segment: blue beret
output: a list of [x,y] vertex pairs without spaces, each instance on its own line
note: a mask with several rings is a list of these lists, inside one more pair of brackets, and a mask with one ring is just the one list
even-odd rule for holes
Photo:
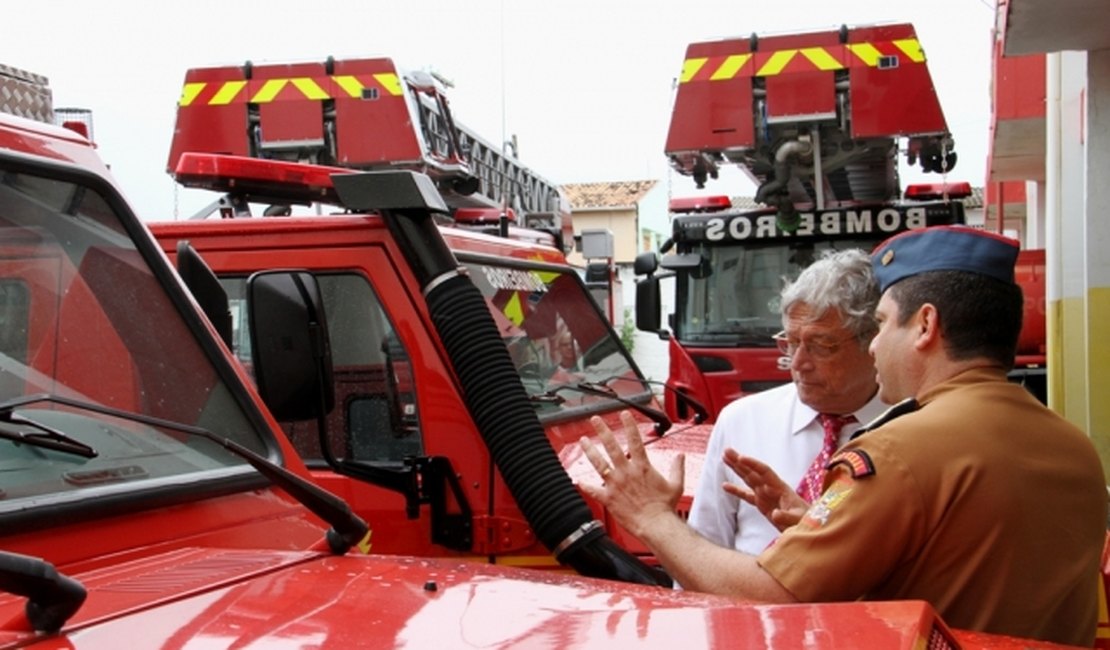
[[982,274],[1009,283],[1014,283],[1014,267],[1020,246],[1017,241],[1003,236],[963,226],[936,226],[927,228],[911,230],[891,237],[876,247],[871,256],[873,269],[881,291],[908,277],[930,271],[953,270]]

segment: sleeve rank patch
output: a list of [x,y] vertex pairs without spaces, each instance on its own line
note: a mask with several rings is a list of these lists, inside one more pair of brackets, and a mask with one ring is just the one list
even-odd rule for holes
[[858,479],[876,474],[876,470],[873,462],[869,455],[865,451],[858,449],[853,449],[837,453],[827,464],[825,469],[830,469],[839,464],[843,464],[847,467],[853,478]]

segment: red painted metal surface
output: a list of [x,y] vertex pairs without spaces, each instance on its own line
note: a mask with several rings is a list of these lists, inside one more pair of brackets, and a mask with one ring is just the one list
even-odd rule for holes
[[[776,606],[747,604],[730,599],[565,576],[512,571],[489,566],[410,558],[364,557],[188,548],[77,575],[89,588],[89,600],[59,638],[40,639],[10,623],[20,617],[21,602],[0,598],[0,619],[10,621],[0,632],[0,647],[56,648],[301,647],[332,648],[456,647],[647,648],[701,647],[786,648],[922,648],[932,636],[949,642],[928,647],[953,647],[957,636],[947,629],[927,604],[918,601]],[[985,648],[1015,647],[1012,640],[963,635]],[[1030,642],[1021,647],[1050,647]]]
[[[334,163],[346,166],[368,165],[388,161],[421,161],[422,152],[396,69],[389,58],[335,61],[330,71],[325,62],[232,66],[189,69],[178,108],[176,131],[166,169],[172,173],[185,152],[223,153],[242,156],[261,155],[259,150],[284,151],[325,146],[324,99],[339,121],[360,124],[358,129],[339,130],[335,135]],[[411,128],[396,128],[407,123]]]
[[[845,71],[850,85],[852,137],[865,137],[947,132],[946,124],[912,26],[907,24],[849,28],[843,41],[838,31],[736,39],[691,44],[688,48],[665,148],[668,154],[690,151],[718,151],[755,146],[760,119],[810,119],[815,116],[836,117],[834,79]],[[753,115],[753,95],[765,92],[767,104],[766,115]],[[754,94],[756,79],[765,86]]]
[[61,162],[71,163],[83,169],[91,171],[102,176],[114,185],[105,165],[96,153],[94,147],[87,139],[68,129],[40,122],[15,117],[0,112],[0,148]]

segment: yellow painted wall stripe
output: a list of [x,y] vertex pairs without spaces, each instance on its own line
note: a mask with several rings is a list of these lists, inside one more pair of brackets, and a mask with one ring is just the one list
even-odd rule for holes
[[364,86],[358,79],[351,75],[337,75],[332,78],[338,86],[350,96],[356,98],[360,97]]
[[1100,571],[1100,577],[1098,587],[1098,618],[1096,632],[1096,639],[1105,639],[1110,638],[1110,615],[1108,615],[1107,603],[1106,582],[1102,577]]
[[398,76],[394,73],[381,73],[373,75],[376,81],[377,80],[390,95],[399,96],[402,94],[402,87]]
[[193,82],[191,83],[186,83],[182,91],[182,95],[179,101],[179,105],[184,106],[189,106],[203,90],[207,84],[203,82]]
[[705,64],[708,59],[704,57],[699,58],[686,59],[683,64],[683,68],[680,79],[680,83],[684,83],[687,82],[695,76]]
[[[319,101],[331,98],[329,92],[322,87],[316,78],[300,77],[298,78],[277,78],[265,80],[260,89],[248,100],[253,103],[268,103],[274,101],[278,94],[291,82],[307,99]],[[219,88],[214,95],[207,103],[211,105],[225,105],[233,102],[248,82],[244,80],[221,82]],[[331,78],[339,87],[351,97],[357,98],[361,97],[364,86],[354,75],[338,75]],[[192,82],[184,84],[179,102],[180,106],[188,106],[194,103],[210,82]],[[390,95],[399,96],[403,94],[403,88],[397,75],[392,73],[380,73],[373,76]]]
[[[809,47],[809,48],[782,50],[771,53],[766,61],[754,76],[772,76],[780,74],[795,56],[799,52],[809,60],[817,70],[828,71],[844,69],[848,62],[840,62],[826,47]],[[753,55],[748,53],[730,55],[715,69],[708,79],[712,81],[733,79]],[[884,54],[872,43],[868,42],[849,43],[845,46],[861,61],[869,67],[877,67]],[[926,59],[924,51],[916,38],[888,41],[894,46],[912,63],[924,63]],[[711,57],[697,57],[684,60],[679,83],[691,82],[703,69]]]
[[245,81],[231,81],[225,82],[219,90],[208,103],[211,105],[225,105],[231,103],[241,90],[246,86],[247,82]]
[[520,302],[519,292],[514,292],[503,308],[503,311],[507,318],[515,325],[519,327],[524,320],[523,307]]
[[898,39],[891,42],[915,63],[923,63],[925,60],[924,52],[917,39]]
[[793,58],[798,50],[792,49],[788,50],[782,50],[774,52],[763,66],[757,71],[756,76],[770,76],[779,74]]
[[874,67],[878,66],[878,61],[882,54],[879,50],[869,43],[847,44],[848,49],[860,59],[869,66]]
[[282,89],[286,86],[289,81],[288,79],[269,79],[263,83],[262,87],[255,94],[250,101],[253,103],[266,103],[271,102]]
[[711,76],[711,80],[728,79],[733,78],[746,63],[753,56],[750,54],[729,55],[725,61]]
[[322,100],[330,98],[329,94],[318,85],[314,79],[305,77],[291,79],[294,86],[300,90],[309,100]]
[[824,71],[844,69],[843,65],[825,49],[821,47],[815,47],[813,48],[803,48],[800,52],[820,70]]
[[556,272],[532,271],[533,274],[546,285],[550,285],[560,277],[561,273]]
[[[1104,399],[1110,389],[1110,340],[1105,336],[1107,319],[1110,318],[1110,286],[1092,286],[1097,280],[1089,280],[1086,300],[1087,376],[1083,384],[1089,394],[1088,405],[1088,433],[1096,444],[1096,448],[1110,447],[1110,400]],[[1094,263],[1088,260],[1088,268],[1094,268]],[[1104,461],[1104,469],[1109,464]],[[1110,458],[1103,454],[1102,459]]]

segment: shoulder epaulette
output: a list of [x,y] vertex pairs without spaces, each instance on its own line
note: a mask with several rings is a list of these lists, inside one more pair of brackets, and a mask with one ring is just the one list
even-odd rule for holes
[[841,464],[846,465],[853,478],[858,479],[876,474],[876,468],[870,456],[863,449],[852,449],[838,453],[826,464],[826,469],[830,469],[836,465]]
[[890,407],[883,413],[852,434],[850,439],[854,439],[869,431],[873,430],[898,417],[917,410],[920,406],[915,399],[911,397],[903,400]]

